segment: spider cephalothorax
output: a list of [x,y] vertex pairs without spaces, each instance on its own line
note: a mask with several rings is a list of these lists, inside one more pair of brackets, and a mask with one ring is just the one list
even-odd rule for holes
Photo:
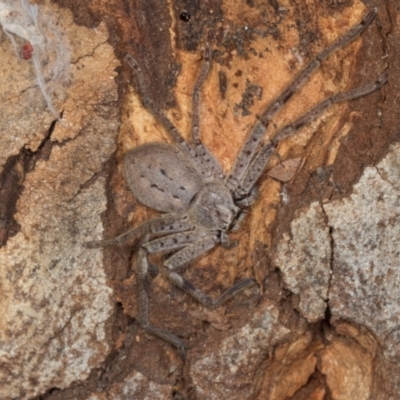
[[320,53],[303,69],[286,89],[261,114],[242,147],[231,171],[226,176],[218,162],[200,140],[200,91],[210,69],[211,51],[207,45],[204,55],[202,68],[193,92],[191,142],[186,142],[176,127],[150,99],[139,64],[128,54],[126,59],[136,73],[144,104],[168,132],[174,144],[167,144],[159,142],[144,144],[129,152],[125,158],[125,177],[131,190],[139,202],[163,214],[113,239],[87,243],[89,247],[120,244],[130,238],[138,236],[142,237],[136,263],[136,271],[139,294],[139,321],[143,328],[176,346],[183,356],[185,351],[183,343],[177,336],[151,325],[149,319],[147,286],[145,282],[148,271],[148,254],[164,251],[174,252],[163,263],[165,273],[171,282],[208,307],[213,308],[256,282],[252,279],[245,279],[234,285],[214,301],[175,271],[219,244],[228,245],[228,232],[238,229],[241,221],[242,210],[254,202],[255,187],[278,143],[318,116],[332,104],[357,98],[373,92],[386,83],[388,77],[384,73],[374,82],[331,97],[320,103],[295,121],[279,130],[270,141],[262,141],[271,118],[291,97],[328,55],[344,46],[360,34],[375,18],[377,10],[375,9],[366,14],[362,21]]

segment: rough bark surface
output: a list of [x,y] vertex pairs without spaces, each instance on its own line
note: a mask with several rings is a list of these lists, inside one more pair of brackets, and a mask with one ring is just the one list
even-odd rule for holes
[[[39,12],[53,19],[71,56],[69,81],[57,90],[52,101],[63,117],[55,119],[38,88],[32,60],[19,58],[7,36],[0,30],[2,61],[0,68],[0,149],[0,399],[141,399],[398,400],[400,391],[400,245],[400,161],[398,96],[400,81],[400,6],[396,0],[334,1],[304,0],[221,0],[195,1],[47,0],[38,2]],[[249,131],[264,108],[316,54],[358,22],[371,7],[378,7],[378,19],[356,40],[330,57],[273,121],[272,127],[283,126],[329,95],[372,81],[387,68],[390,81],[382,89],[354,102],[332,106],[320,118],[282,143],[260,182],[258,199],[238,232],[230,235],[236,245],[229,249],[217,248],[192,263],[184,275],[213,297],[242,278],[255,276],[259,286],[245,291],[216,310],[208,310],[174,287],[160,274],[150,284],[151,321],[181,337],[189,349],[185,360],[167,343],[144,332],[137,323],[136,279],[134,275],[135,245],[87,250],[83,242],[115,236],[157,214],[137,203],[123,179],[123,157],[131,148],[150,141],[170,142],[169,136],[142,105],[135,76],[123,60],[129,51],[142,66],[152,99],[186,135],[190,130],[191,97],[206,42],[213,48],[213,66],[202,93],[201,134],[204,142],[228,171]]]

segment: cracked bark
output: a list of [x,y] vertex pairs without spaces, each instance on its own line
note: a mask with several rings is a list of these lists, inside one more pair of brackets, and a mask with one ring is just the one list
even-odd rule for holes
[[[203,399],[396,399],[399,392],[399,291],[397,230],[398,222],[400,149],[397,145],[399,116],[396,106],[400,72],[399,5],[393,0],[343,2],[286,0],[277,2],[235,1],[186,2],[182,0],[140,2],[59,0],[38,2],[43,7],[52,7],[70,44],[73,74],[65,98],[60,97],[55,105],[63,112],[62,123],[55,123],[33,82],[35,78],[29,62],[18,60],[5,36],[0,36],[3,58],[2,81],[14,81],[14,86],[1,85],[6,101],[1,105],[0,208],[0,265],[1,283],[0,398],[83,399]],[[143,107],[137,94],[135,77],[122,60],[126,52],[132,53],[142,66],[153,99],[185,134],[190,128],[190,95],[200,66],[202,47],[207,41],[214,50],[212,71],[204,86],[201,125],[203,140],[227,170],[260,111],[317,52],[359,21],[367,8],[379,7],[379,17],[358,40],[330,58],[273,122],[280,127],[329,95],[373,80],[388,64],[389,82],[381,91],[354,102],[333,107],[316,122],[279,146],[279,157],[272,158],[269,169],[296,158],[306,160],[286,184],[264,175],[257,201],[239,232],[231,236],[239,243],[232,249],[217,249],[191,265],[185,275],[213,297],[239,279],[255,275],[261,291],[247,291],[216,311],[208,311],[173,287],[160,276],[152,280],[150,304],[153,323],[179,335],[189,348],[185,363],[171,346],[143,332],[137,324],[136,284],[131,265],[134,246],[88,250],[81,243],[102,237],[112,237],[156,214],[137,204],[124,182],[121,166],[125,152],[144,142],[170,139]]]

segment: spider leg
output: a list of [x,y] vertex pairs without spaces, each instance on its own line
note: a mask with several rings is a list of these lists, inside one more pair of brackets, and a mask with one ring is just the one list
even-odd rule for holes
[[212,249],[219,241],[217,235],[206,235],[193,242],[182,249],[170,257],[164,262],[164,266],[170,270],[173,270],[180,267],[185,265],[199,256]]
[[185,231],[187,232],[173,234],[155,239],[148,242],[143,245],[147,252],[151,254],[156,253],[162,251],[166,251],[181,248],[193,243],[201,239],[204,234],[196,230],[191,231]]
[[130,54],[126,54],[125,58],[136,74],[138,81],[142,99],[144,105],[163,126],[173,140],[184,153],[189,156],[189,157],[202,175],[206,178],[210,178],[212,174],[208,169],[203,159],[192,145],[186,142],[178,129],[160,109],[155,104],[148,94],[148,91],[142,71],[138,63]]
[[[218,242],[217,235],[208,235],[201,232],[193,231],[190,237],[184,238],[189,245],[188,245],[164,262],[165,269],[165,273],[172,283],[186,292],[198,301],[207,307],[213,309],[217,307],[227,300],[246,288],[256,283],[254,279],[246,279],[239,282],[224,292],[221,296],[214,300],[207,295],[177,273],[173,270],[189,262],[200,255],[213,248]],[[145,236],[142,246],[138,253],[137,260],[136,271],[138,287],[139,305],[139,315],[138,319],[141,326],[148,332],[168,342],[177,348],[181,356],[185,358],[185,348],[181,340],[176,336],[164,330],[151,325],[149,318],[149,303],[146,282],[146,277],[149,271],[149,266],[147,258],[147,253],[154,253],[161,250],[169,250],[175,248],[174,239],[178,240],[179,235],[184,237],[185,233],[181,233],[167,237],[149,241],[149,235]],[[160,246],[162,240],[166,241]],[[180,246],[185,245],[182,241]],[[172,237],[172,241],[168,240]]]
[[[151,251],[156,252],[157,245],[153,248],[154,242],[157,244],[157,240],[153,241],[149,241],[149,235],[146,235],[143,239],[143,244],[138,253],[136,267],[136,271],[138,290],[138,299],[139,313],[138,320],[142,328],[148,332],[166,341],[176,347],[182,358],[185,358],[185,347],[182,341],[176,336],[165,330],[155,327],[150,323],[149,316],[149,303],[146,277],[149,270],[149,266],[147,258],[147,251]],[[168,267],[168,261],[174,258],[176,264],[182,265],[216,245],[216,241],[211,238],[207,242],[200,246],[195,246],[196,249],[190,249],[191,246],[186,247],[164,263]],[[174,284],[176,279],[175,275],[179,275],[171,271],[167,271],[167,275]],[[183,257],[175,257],[178,253],[190,253]],[[161,246],[163,250],[168,250],[167,242],[165,245]],[[202,235],[198,231],[197,234]],[[168,238],[160,238],[164,240]],[[169,276],[171,272],[173,275]]]
[[386,72],[381,75],[373,82],[367,84],[350,90],[346,92],[336,94],[318,104],[313,108],[294,122],[284,127],[277,132],[273,140],[276,144],[282,140],[290,136],[295,132],[318,117],[321,113],[334,104],[352,100],[365,96],[381,88],[387,81],[388,76]]
[[281,109],[297,90],[301,87],[314,71],[320,66],[322,61],[326,59],[329,55],[345,46],[363,32],[369,26],[376,16],[377,12],[376,7],[364,16],[360,23],[349,30],[345,35],[340,37],[329,46],[318,54],[297,76],[289,85],[266,109],[259,118],[246,141],[240,151],[237,159],[231,172],[226,179],[226,183],[229,189],[233,190],[238,186],[250,164],[261,140],[264,135],[269,124],[269,120]]
[[180,275],[172,271],[167,270],[166,272],[171,282],[178,287],[189,294],[199,302],[206,306],[207,308],[214,309],[218,307],[227,300],[232,297],[237,295],[241,291],[256,283],[254,279],[245,279],[239,282],[232,286],[224,292],[221,296],[216,299],[212,299],[203,292],[197,288],[187,280]]
[[138,320],[142,328],[148,332],[168,342],[177,348],[182,358],[185,358],[185,347],[182,341],[176,336],[165,330],[155,327],[150,323],[149,316],[149,303],[146,279],[149,268],[148,264],[146,251],[142,248],[138,251],[136,270],[138,293],[138,301],[139,315]]
[[377,90],[387,82],[387,73],[384,73],[373,82],[350,90],[346,92],[336,94],[321,102],[314,107],[305,114],[290,124],[280,129],[272,140],[262,145],[261,150],[254,158],[246,172],[239,187],[235,193],[236,196],[241,197],[245,196],[250,193],[254,185],[262,173],[280,141],[294,134],[298,130],[316,118],[329,107],[334,104],[359,98],[371,93]]
[[[237,191],[234,192],[234,196],[238,194],[239,194],[235,203],[236,204],[243,209],[249,208],[255,201],[257,199],[258,193],[258,189],[254,186],[248,191],[244,192],[244,195],[242,194],[243,192],[240,192],[241,186],[240,186]],[[249,168],[250,168],[252,164],[250,164]],[[243,181],[246,177],[246,174],[244,178]]]
[[231,232],[237,232],[239,229],[242,223],[245,219],[247,216],[248,212],[249,211],[245,209],[241,209],[238,215],[234,221],[230,229]]
[[246,288],[256,283],[254,279],[244,279],[225,291],[221,296],[214,300],[207,295],[177,273],[174,270],[189,262],[200,255],[213,248],[219,239],[215,236],[204,236],[203,238],[187,246],[164,262],[166,269],[165,271],[172,283],[188,293],[198,301],[207,307],[213,309],[217,307],[227,300]]
[[201,89],[208,74],[210,69],[212,54],[211,49],[207,43],[204,53],[202,66],[196,83],[194,89],[192,99],[192,120],[191,131],[192,141],[198,154],[200,155],[215,177],[221,180],[224,180],[224,174],[220,165],[216,159],[207,148],[207,147],[203,145],[200,139],[200,103]]
[[91,241],[84,243],[85,247],[92,248],[114,245],[119,245],[135,238],[146,234],[169,233],[180,232],[191,229],[193,227],[187,221],[187,217],[172,213],[168,213],[150,220],[113,238],[102,240]]

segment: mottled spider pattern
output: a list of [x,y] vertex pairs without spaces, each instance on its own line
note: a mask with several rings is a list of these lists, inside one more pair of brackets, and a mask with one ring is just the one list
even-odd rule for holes
[[254,279],[242,280],[227,290],[217,299],[212,299],[179,274],[181,268],[219,244],[228,247],[229,241],[228,233],[239,228],[243,215],[256,199],[256,184],[280,141],[292,135],[299,129],[314,119],[333,104],[358,98],[376,90],[386,83],[388,75],[382,74],[373,82],[346,92],[337,94],[321,102],[298,119],[278,130],[271,140],[263,139],[271,119],[330,54],[346,45],[363,32],[374,19],[377,13],[376,8],[366,14],[362,21],[316,56],[275,100],[269,104],[258,118],[241,149],[231,171],[226,175],[219,163],[200,140],[200,92],[210,69],[212,54],[210,47],[206,45],[201,70],[193,91],[192,106],[191,142],[186,142],[177,128],[153,102],[149,96],[140,66],[131,55],[126,55],[126,60],[136,73],[143,103],[165,129],[173,141],[172,145],[159,142],[147,143],[127,153],[125,160],[125,177],[131,190],[140,203],[162,213],[159,217],[154,218],[115,238],[101,241],[87,242],[88,247],[117,245],[136,237],[141,237],[136,262],[136,273],[139,297],[139,322],[144,329],[174,345],[183,357],[186,351],[183,342],[176,336],[151,324],[149,318],[149,305],[146,281],[149,270],[148,254],[168,251],[173,253],[163,261],[163,271],[172,283],[209,308],[215,308],[234,295],[255,283]]

